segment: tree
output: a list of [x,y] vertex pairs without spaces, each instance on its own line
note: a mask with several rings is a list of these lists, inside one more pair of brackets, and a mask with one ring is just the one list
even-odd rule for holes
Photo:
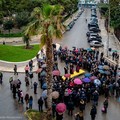
[[14,27],[14,23],[13,20],[9,19],[10,20],[6,20],[3,24],[3,27],[4,29],[9,31],[10,34],[10,30]]
[[15,18],[15,22],[16,22],[18,28],[20,28],[28,24],[29,20],[29,13],[25,11],[24,12],[20,12],[16,14]]
[[23,42],[26,43],[26,49],[30,48],[30,43],[29,45],[30,37],[28,35],[24,35],[23,38]]
[[48,105],[47,114],[47,120],[52,120],[52,108],[51,110],[52,104],[52,100],[51,96],[52,88],[52,78],[53,60],[52,45],[53,39],[58,38],[62,38],[62,36],[63,26],[61,21],[62,17],[61,14],[63,11],[63,7],[59,5],[45,5],[41,8],[38,7],[33,10],[31,17],[33,17],[34,18],[32,22],[30,22],[25,31],[25,35],[29,35],[30,36],[36,34],[42,35],[41,36],[41,43],[39,44],[43,45],[41,46],[46,45],[46,55],[47,73],[47,78],[46,76],[47,84],[47,94],[48,96],[47,101]]

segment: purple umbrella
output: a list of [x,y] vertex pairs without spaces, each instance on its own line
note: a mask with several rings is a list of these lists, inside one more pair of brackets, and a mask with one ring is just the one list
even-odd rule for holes
[[84,78],[83,81],[83,82],[88,83],[92,81],[88,78]]

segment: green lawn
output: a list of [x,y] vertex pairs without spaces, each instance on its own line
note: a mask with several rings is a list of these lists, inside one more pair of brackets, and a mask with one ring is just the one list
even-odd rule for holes
[[30,59],[34,57],[35,57],[38,52],[40,48],[39,45],[34,45],[32,49],[25,49],[24,46],[14,46],[4,45],[0,45],[0,60],[3,60],[12,62],[16,62],[25,61]]

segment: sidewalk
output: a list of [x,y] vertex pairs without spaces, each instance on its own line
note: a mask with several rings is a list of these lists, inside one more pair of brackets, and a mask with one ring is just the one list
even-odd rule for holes
[[[13,72],[14,65],[16,64],[17,66],[17,70],[19,73],[23,73],[25,70],[24,71],[25,66],[29,63],[30,60],[29,60],[22,62],[9,62],[0,60],[0,71],[7,72]],[[5,40],[8,44],[8,42],[12,44],[15,43],[22,42],[22,38],[13,38],[15,39],[11,38],[0,38],[0,43],[1,43]],[[66,25],[68,25],[74,18],[78,13],[80,11],[75,12],[72,16],[73,17],[68,18],[64,23]],[[31,60],[33,60],[33,66],[34,64],[33,71],[34,72],[38,69],[36,57],[35,57]],[[39,39],[37,38],[41,36],[34,36],[33,38],[32,36],[32,41],[35,42],[39,40]]]
[[[99,51],[104,52],[105,58],[105,59],[111,63],[116,65],[117,64],[115,60],[113,62],[112,57],[112,53],[113,52],[109,52],[109,56],[107,58],[107,47],[109,43],[109,47],[110,48],[112,48],[112,51],[115,50],[118,52],[118,53],[120,57],[120,43],[117,39],[116,37],[115,39],[115,35],[111,33],[109,33],[109,42],[108,41],[108,34],[106,30],[104,25],[105,21],[105,19],[99,19],[99,26],[101,30],[101,32],[102,40],[104,45],[104,49],[102,48],[99,49],[101,50]],[[118,65],[120,65],[120,60],[119,58]]]

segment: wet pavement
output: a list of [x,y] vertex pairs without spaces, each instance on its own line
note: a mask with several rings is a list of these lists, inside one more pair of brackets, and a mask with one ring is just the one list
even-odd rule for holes
[[[3,81],[3,85],[0,85],[0,120],[26,120],[26,118],[24,116],[25,108],[25,104],[18,103],[17,99],[15,100],[13,99],[11,89],[10,91],[9,84],[9,79],[11,75],[14,75],[11,73],[4,73]],[[88,11],[84,11],[82,15],[80,17],[76,22],[72,29],[64,34],[64,37],[62,41],[60,41],[60,44],[64,46],[68,46],[68,48],[72,48],[73,46],[87,48],[89,47],[89,44],[87,43],[86,36],[87,26],[85,21],[85,17],[90,16],[90,10],[86,10]],[[102,114],[101,109],[103,105],[104,97],[105,96],[100,96],[99,103],[97,109],[97,113],[96,120],[120,120],[120,104],[112,95],[109,100],[108,113],[106,114]],[[37,101],[41,94],[42,90],[41,91],[39,84],[37,93],[39,94],[34,95],[33,90],[32,88],[31,90],[31,86],[27,88],[25,86],[25,81],[24,79],[25,75],[23,74],[19,74],[18,77],[21,81],[22,83],[21,88],[23,91],[24,96],[26,93],[26,92],[33,96],[33,101],[34,101],[33,105],[33,109],[34,109],[38,110]],[[84,113],[85,119],[86,120],[90,120],[90,114],[91,104],[93,103],[90,103],[86,105],[86,109]],[[74,120],[74,119],[73,115],[72,117],[67,115],[67,110],[66,113],[64,115],[64,120]],[[61,73],[63,74],[63,69],[64,63],[60,63],[59,65],[59,69],[62,71]],[[34,72],[34,77],[32,81],[32,83],[35,81],[39,82],[38,81],[36,72],[35,74]],[[77,108],[75,108],[74,113],[78,112],[80,110]]]

